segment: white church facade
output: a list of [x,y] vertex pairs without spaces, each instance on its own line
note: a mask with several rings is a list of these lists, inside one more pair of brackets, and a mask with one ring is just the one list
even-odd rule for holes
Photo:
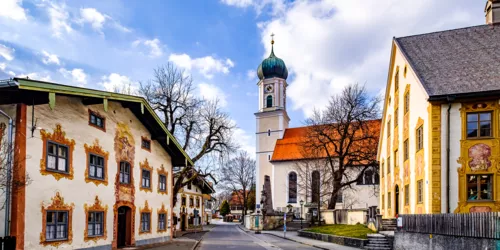
[[[266,195],[273,200],[273,210],[284,212],[291,206],[296,216],[304,216],[312,209],[316,209],[318,201],[326,208],[328,196],[319,197],[312,194],[315,187],[320,188],[320,181],[316,178],[321,178],[322,174],[317,171],[302,171],[302,166],[309,160],[308,156],[301,153],[301,141],[307,135],[308,127],[289,128],[290,119],[287,113],[286,104],[286,96],[288,71],[283,60],[275,56],[273,48],[269,57],[264,60],[259,66],[257,72],[259,79],[258,85],[259,91],[259,110],[255,113],[256,119],[256,152],[257,174],[256,189],[257,203],[261,202],[262,192],[266,176],[269,176],[271,187],[271,194]],[[357,209],[365,209],[371,206],[377,206],[379,200],[377,196],[379,179],[377,170],[367,170],[352,189],[344,190],[337,200],[336,208]],[[303,214],[301,214],[301,202],[303,206]],[[357,171],[354,167],[352,171]]]

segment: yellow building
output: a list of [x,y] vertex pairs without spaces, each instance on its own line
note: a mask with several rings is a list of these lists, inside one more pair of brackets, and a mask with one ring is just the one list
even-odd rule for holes
[[485,9],[487,24],[478,26],[399,38],[393,40],[383,113],[383,120],[378,153],[378,159],[380,163],[380,208],[384,218],[392,218],[399,214],[462,213],[485,211],[500,211],[500,110],[500,17],[498,13],[500,0],[489,0]]

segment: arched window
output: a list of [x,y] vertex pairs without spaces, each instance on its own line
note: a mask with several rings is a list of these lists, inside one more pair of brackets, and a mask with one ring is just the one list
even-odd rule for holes
[[364,184],[366,185],[373,184],[373,171],[370,169],[369,169],[365,171],[364,178]]
[[320,175],[319,171],[314,171],[312,172],[311,185],[311,190],[312,194],[311,195],[312,199],[311,202],[314,203],[319,203],[320,199],[319,200],[320,194]]
[[296,203],[297,201],[297,174],[294,172],[290,172],[288,176],[288,189],[289,187],[288,194],[288,203]]
[[273,106],[273,97],[270,95],[269,94],[266,98],[266,108],[269,108]]

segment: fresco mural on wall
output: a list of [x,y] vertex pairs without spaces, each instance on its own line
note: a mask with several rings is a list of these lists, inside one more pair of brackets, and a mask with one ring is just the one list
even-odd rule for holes
[[469,148],[468,153],[470,159],[469,163],[469,167],[470,167],[472,171],[476,171],[487,170],[491,165],[490,157],[491,155],[491,147],[485,144],[481,143],[480,144],[476,144]]

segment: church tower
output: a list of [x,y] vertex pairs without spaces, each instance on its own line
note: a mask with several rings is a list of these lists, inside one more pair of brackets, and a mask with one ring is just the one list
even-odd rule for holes
[[256,119],[256,167],[257,171],[256,190],[256,203],[259,204],[261,199],[261,193],[264,182],[264,176],[269,176],[271,180],[271,189],[275,190],[274,184],[273,168],[271,160],[275,145],[277,140],[282,138],[285,130],[289,124],[289,118],[286,109],[286,92],[288,71],[283,60],[275,56],[274,51],[274,39],[271,40],[272,48],[270,56],[264,60],[259,66],[257,72],[259,79],[258,85],[259,91],[259,111],[255,113]]

